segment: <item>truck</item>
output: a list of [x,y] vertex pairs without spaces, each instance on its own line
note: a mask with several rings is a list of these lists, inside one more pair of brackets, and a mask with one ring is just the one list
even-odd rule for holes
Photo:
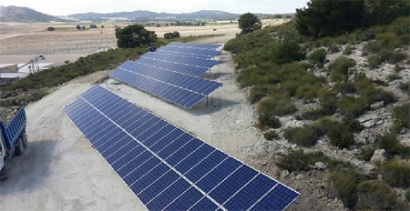
[[0,145],[0,180],[5,180],[9,178],[10,168],[10,159],[15,155],[19,156],[24,154],[25,150],[28,146],[26,131],[26,127],[27,121],[26,114],[24,106],[20,106],[19,108],[12,118],[8,122],[0,122],[0,131],[1,129],[0,138],[1,138]]

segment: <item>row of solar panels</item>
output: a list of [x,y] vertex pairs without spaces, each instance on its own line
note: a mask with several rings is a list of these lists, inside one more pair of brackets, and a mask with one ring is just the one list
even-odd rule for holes
[[140,57],[147,58],[149,58],[155,60],[164,61],[168,61],[176,63],[185,64],[189,64],[190,66],[194,66],[205,67],[209,69],[217,64],[219,64],[219,61],[198,57],[189,56],[178,54],[173,53],[153,52],[148,52],[144,54]]
[[184,48],[172,46],[164,46],[157,49],[157,52],[171,53],[183,55],[192,56],[198,57],[211,58],[221,53],[220,52],[220,51],[204,49]]
[[204,79],[168,70],[146,65],[145,66],[131,61],[127,61],[121,65],[115,70],[109,74],[109,76],[116,79],[124,82],[136,88],[140,89],[158,97],[186,108],[191,108],[201,100],[216,89],[223,85],[217,82]]
[[229,156],[158,117],[99,86],[95,86],[81,95],[81,98],[68,106],[63,110],[67,115],[89,140],[147,208],[151,210],[215,210],[219,209],[230,210],[284,210],[299,194],[293,190]]
[[201,50],[202,49],[211,50],[215,50],[221,46],[217,44],[212,44],[194,43],[188,43],[176,42],[172,42],[167,45],[168,46],[173,47],[186,48],[197,49]]
[[153,95],[186,108],[192,107],[209,94],[223,84],[216,82],[196,77],[202,74],[215,65],[220,62],[209,58],[187,55],[189,53],[200,52],[204,54],[213,55],[218,51],[201,48],[197,48],[196,45],[181,43],[172,43],[176,46],[167,46],[163,48],[182,52],[186,54],[181,54],[157,51],[158,52],[148,52],[143,55],[136,62],[128,61],[121,65],[108,76],[126,83],[129,85],[147,92]]

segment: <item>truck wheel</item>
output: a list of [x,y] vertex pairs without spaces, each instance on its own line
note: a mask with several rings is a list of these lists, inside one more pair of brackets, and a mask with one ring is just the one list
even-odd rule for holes
[[2,170],[0,172],[0,176],[1,180],[6,180],[10,177],[9,176],[10,167],[6,158],[4,161],[4,166]]
[[27,136],[25,131],[23,131],[22,137],[21,137],[23,141],[24,148],[27,148],[28,147],[28,143]]
[[24,152],[24,146],[22,138],[19,138],[18,141],[18,146],[16,147],[15,154],[18,155],[18,156],[23,154]]

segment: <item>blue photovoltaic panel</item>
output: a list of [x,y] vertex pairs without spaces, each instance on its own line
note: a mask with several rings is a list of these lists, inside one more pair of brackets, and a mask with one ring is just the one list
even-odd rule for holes
[[161,82],[152,78],[142,76],[128,71],[122,70],[115,70],[109,74],[109,76],[116,79],[126,83],[132,86],[147,92],[153,95],[186,108],[191,108],[206,96],[202,94],[196,93],[186,89],[172,85]]
[[152,66],[177,72],[189,75],[195,76],[199,76],[201,75],[210,69],[211,68],[195,66],[186,64],[182,64],[176,63],[172,61],[166,61],[156,60],[149,58],[141,57],[137,60],[133,62],[142,65],[148,66]]
[[194,66],[210,68],[220,63],[219,61],[215,60],[211,60],[203,58],[198,57],[186,56],[182,56],[182,55],[157,52],[148,52],[144,54],[140,57],[150,58],[155,60],[164,61],[170,61],[181,64],[186,64]]
[[220,54],[220,51],[205,49],[186,48],[182,47],[170,46],[163,46],[159,48],[156,50],[161,52],[168,53],[174,53],[182,55],[189,56],[198,57],[211,58],[215,56]]
[[151,66],[145,66],[129,61],[127,61],[118,67],[117,70],[123,70],[131,72],[136,74],[137,76],[148,77],[162,82],[168,84],[191,91],[197,93],[204,95],[208,95],[209,94],[222,85],[222,84],[217,82],[197,77],[195,77],[174,72],[165,70]]
[[175,42],[172,42],[166,46],[178,47],[187,48],[202,49],[206,49],[215,50],[221,46],[222,45],[215,44],[211,44],[195,43],[191,43]]
[[[66,114],[74,123],[84,134],[140,200],[150,210],[283,210],[300,194],[291,189],[209,145],[143,109],[138,107],[100,86],[95,86],[81,95],[81,98],[63,109]],[[117,118],[116,113],[124,115],[131,126],[124,125],[122,118]],[[105,131],[105,134],[96,135],[93,133],[101,133],[97,130]],[[129,112],[136,112],[130,116]],[[103,108],[107,112],[102,112]],[[139,132],[133,135],[135,131]]]

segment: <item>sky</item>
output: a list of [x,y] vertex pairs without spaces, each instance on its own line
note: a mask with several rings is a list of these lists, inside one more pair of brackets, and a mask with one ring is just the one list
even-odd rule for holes
[[147,10],[155,12],[180,13],[189,12],[195,12],[201,10],[220,10],[233,13],[242,14],[247,12],[256,13],[277,14],[290,13],[294,13],[296,8],[301,8],[306,6],[306,2],[310,0],[43,0],[39,1],[31,0],[1,0],[0,5],[7,6],[13,5],[16,6],[28,7],[40,12],[51,15],[60,16],[78,13],[93,12],[99,13],[124,12],[139,10]]

